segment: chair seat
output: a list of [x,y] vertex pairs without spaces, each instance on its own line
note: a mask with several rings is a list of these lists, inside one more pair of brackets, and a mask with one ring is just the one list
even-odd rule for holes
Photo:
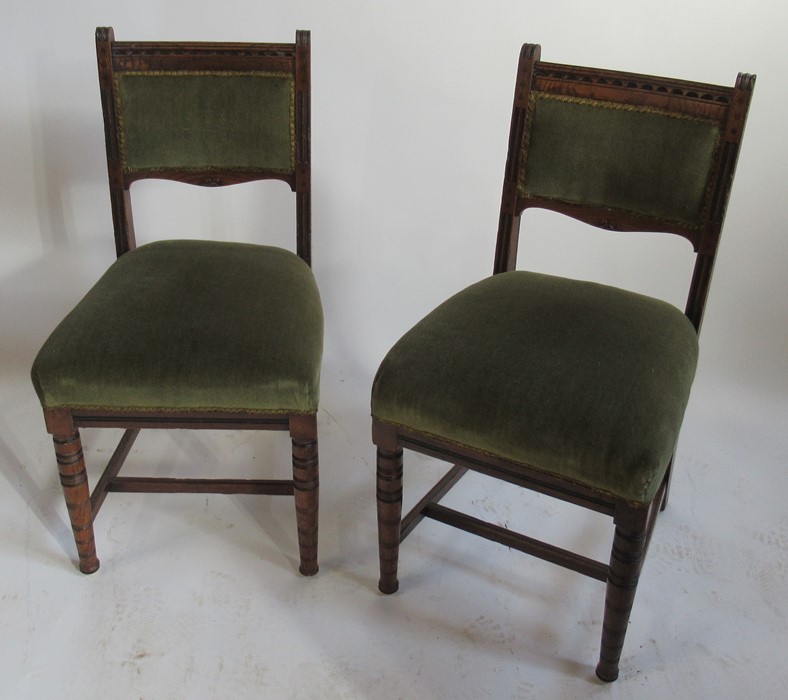
[[147,244],[120,257],[49,337],[35,360],[31,376],[44,408],[71,408],[204,411],[315,412],[318,405],[320,364],[322,353],[323,321],[319,295],[310,267],[293,253],[276,247],[224,242],[173,240]]
[[652,298],[603,285],[520,271],[497,274],[465,289],[438,307],[401,338],[382,362],[372,388],[372,413],[375,418],[578,482],[615,497],[646,504],[655,496],[673,453],[694,376],[698,353],[697,335],[690,321],[674,306]]

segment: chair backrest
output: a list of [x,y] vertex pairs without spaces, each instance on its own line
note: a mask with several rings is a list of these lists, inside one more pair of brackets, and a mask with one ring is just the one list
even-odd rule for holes
[[117,256],[135,247],[129,192],[132,181],[145,178],[162,178],[211,187],[263,179],[282,179],[296,192],[297,254],[310,264],[311,258],[310,141],[310,32],[298,30],[294,44],[134,42],[116,42],[112,28],[97,28],[96,41]]
[[525,44],[521,52],[516,84],[494,272],[515,269],[520,216],[527,207],[539,207],[554,210],[598,227],[618,231],[659,231],[681,235],[691,242],[697,255],[695,271],[686,310],[689,319],[699,328],[754,83],[754,75],[740,74],[733,88],[621,72],[541,62],[539,45]]

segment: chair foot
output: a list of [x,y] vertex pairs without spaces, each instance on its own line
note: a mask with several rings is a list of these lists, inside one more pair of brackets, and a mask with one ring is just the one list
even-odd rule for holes
[[380,570],[379,591],[388,594],[394,593],[399,585],[397,577],[398,559],[400,540],[402,505],[402,449],[390,451],[378,447],[377,452],[377,504]]
[[306,563],[306,564],[302,562],[299,568],[299,573],[307,577],[312,576],[318,573],[319,567],[316,562],[312,563]]
[[78,429],[69,434],[53,435],[53,439],[59,473],[79,558],[79,568],[82,573],[90,574],[99,569],[99,561],[96,554],[90,494],[80,436]]
[[100,563],[98,559],[94,557],[93,561],[84,562],[80,560],[79,564],[79,568],[80,572],[87,575],[95,573],[100,567]]
[[381,593],[388,594],[392,594],[396,592],[399,587],[399,583],[396,578],[392,581],[381,578],[379,581],[378,587]]
[[613,682],[618,679],[619,674],[618,663],[612,666],[604,662],[600,661],[596,669],[596,676],[603,682]]
[[316,421],[302,421],[306,427],[297,434],[291,430],[294,489],[300,560],[299,572],[305,576],[314,576],[319,570],[317,559],[318,541],[319,485],[318,450]]

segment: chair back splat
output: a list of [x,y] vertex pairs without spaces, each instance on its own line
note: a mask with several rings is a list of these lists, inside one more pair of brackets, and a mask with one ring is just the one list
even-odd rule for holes
[[212,187],[264,179],[284,180],[297,195],[298,254],[309,264],[311,253],[310,168],[310,36],[308,31],[297,31],[295,44],[132,42],[117,42],[111,28],[98,28],[96,35],[97,53],[102,104],[104,115],[108,167],[118,256],[135,247],[128,193],[131,182],[145,178],[162,178]]
[[[425,516],[604,581],[607,588],[598,675],[604,681],[615,681],[640,571],[658,511],[666,506],[674,453],[698,358],[698,334],[755,78],[741,73],[732,87],[543,62],[539,45],[525,44],[520,55],[511,120],[493,275],[463,290],[436,308],[398,341],[380,364],[372,389],[373,442],[377,445],[377,490],[381,592],[397,591],[398,545]],[[695,265],[684,313],[662,301],[609,286],[516,270],[521,218],[530,207],[546,208],[604,230],[670,233],[687,238],[695,252]],[[441,505],[440,501],[469,469],[612,516],[614,529],[609,563],[598,562]],[[440,458],[455,466],[402,518],[403,448]]]
[[[284,494],[295,497],[302,574],[317,572],[318,461],[316,419],[323,337],[322,305],[311,268],[310,101],[310,33],[298,30],[294,43],[119,42],[110,27],[96,29],[96,47],[117,260],[53,332],[34,361],[32,377],[54,446],[83,573],[98,569],[92,522],[109,491]],[[211,188],[270,178],[286,182],[296,196],[296,253],[266,245],[199,240],[165,240],[136,246],[130,195],[131,184],[145,178],[167,179]],[[122,477],[118,474],[141,428],[288,430],[292,441],[292,479],[211,479]],[[122,427],[126,432],[91,495],[88,487],[79,427]]]
[[699,329],[755,80],[755,76],[741,73],[732,88],[621,72],[541,62],[539,45],[525,44],[521,52],[511,125],[509,152],[507,157],[494,269],[496,273],[516,268],[520,217],[527,207],[547,208],[606,230],[667,232],[686,237],[698,254],[686,314]]

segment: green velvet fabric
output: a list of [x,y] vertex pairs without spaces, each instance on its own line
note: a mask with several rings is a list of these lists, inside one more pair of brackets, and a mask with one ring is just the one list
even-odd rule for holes
[[688,319],[675,307],[652,298],[598,284],[520,271],[497,274],[460,292],[433,311],[400,339],[382,362],[372,388],[372,415],[379,419],[542,470],[632,502],[648,502],[654,497],[674,450],[693,379],[698,355],[697,335]]
[[173,73],[132,73],[119,73],[116,79],[116,100],[123,167],[128,172],[144,170],[235,168],[291,173],[294,169],[295,148],[293,134],[294,116],[294,84],[291,74]]
[[317,411],[323,328],[321,302],[311,269],[296,255],[280,248],[247,244],[189,240],[152,242],[120,257],[49,337],[36,358],[32,371],[33,382],[44,408],[75,407],[152,410],[241,410],[289,413]]
[[669,114],[659,111],[538,94],[532,96],[529,116],[531,127],[519,192],[524,197],[542,197],[583,205],[610,207],[694,227],[698,225],[704,210],[712,158],[720,136],[719,129],[714,123]]

